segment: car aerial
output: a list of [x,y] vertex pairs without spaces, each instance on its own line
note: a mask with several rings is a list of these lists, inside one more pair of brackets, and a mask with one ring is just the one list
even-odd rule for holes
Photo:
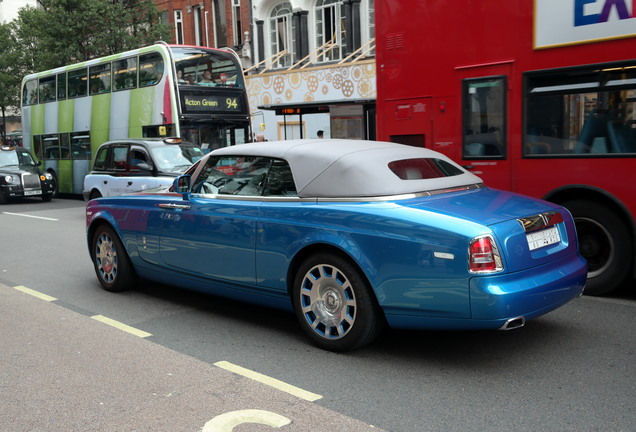
[[146,138],[142,139],[130,139],[109,141],[101,145],[97,152],[92,171],[85,177],[83,195],[86,200],[103,196],[113,196],[160,187],[170,186],[176,177],[180,175],[195,162],[204,157],[204,152],[198,147],[190,143],[183,142],[180,138]]
[[26,197],[39,197],[46,201],[50,201],[55,191],[54,181],[52,175],[39,169],[40,163],[35,162],[28,150],[21,147],[7,146],[0,146],[0,203],[4,203],[11,198]]
[[373,341],[385,324],[401,329],[513,329],[582,295],[586,278],[586,263],[579,253],[573,219],[567,210],[552,203],[486,187],[480,179],[441,154],[431,150],[392,143],[346,140],[294,140],[276,142],[245,144],[214,150],[200,161],[191,174],[178,177],[170,189],[89,201],[86,208],[88,247],[97,277],[104,289],[117,292],[132,287],[138,277],[264,305],[294,310],[303,331],[319,347],[334,351],[351,350]]

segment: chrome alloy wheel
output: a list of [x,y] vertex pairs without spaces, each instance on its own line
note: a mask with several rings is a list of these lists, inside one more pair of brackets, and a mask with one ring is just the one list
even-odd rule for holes
[[107,232],[102,232],[98,237],[95,243],[95,264],[99,274],[104,281],[110,284],[114,282],[117,276],[118,268],[117,253],[115,245],[112,239]]
[[300,293],[300,301],[303,316],[313,331],[321,337],[332,340],[341,339],[352,329],[356,318],[357,304],[353,288],[344,273],[334,266],[326,264],[320,264],[311,268],[305,275],[302,282]]

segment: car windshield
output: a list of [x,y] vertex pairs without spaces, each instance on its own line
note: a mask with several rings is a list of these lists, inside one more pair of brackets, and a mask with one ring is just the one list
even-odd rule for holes
[[170,172],[183,172],[195,162],[202,158],[204,154],[200,148],[193,146],[165,145],[163,146],[155,147],[151,149],[154,161],[155,161],[159,170]]
[[32,158],[30,154],[25,150],[16,149],[4,150],[0,151],[0,167],[9,166],[35,166],[35,163]]

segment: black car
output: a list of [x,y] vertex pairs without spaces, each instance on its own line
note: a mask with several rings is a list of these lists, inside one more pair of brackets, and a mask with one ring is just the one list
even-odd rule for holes
[[39,169],[40,162],[36,163],[27,149],[19,147],[7,146],[2,146],[0,149],[0,204],[5,203],[8,199],[16,197],[40,197],[45,201],[51,201],[55,190],[54,179],[50,173],[44,172]]

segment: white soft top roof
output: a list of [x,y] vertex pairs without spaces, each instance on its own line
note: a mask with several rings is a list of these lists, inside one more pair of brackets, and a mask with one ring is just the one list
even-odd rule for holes
[[[363,197],[386,196],[417,193],[482,183],[480,178],[468,172],[442,154],[428,149],[386,142],[336,139],[306,139],[285,141],[252,143],[221,148],[211,152],[210,156],[260,156],[284,159],[290,164],[299,197]],[[402,180],[387,165],[393,161],[418,158],[441,159],[460,169],[463,174],[447,177],[426,179]]]

